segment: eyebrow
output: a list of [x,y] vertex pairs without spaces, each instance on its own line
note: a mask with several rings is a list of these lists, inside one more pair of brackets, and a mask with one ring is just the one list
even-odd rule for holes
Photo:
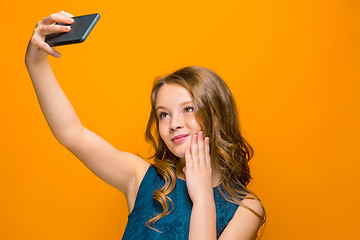
[[[193,104],[193,101],[187,101],[180,104],[182,106],[190,104],[190,103]],[[157,112],[159,109],[168,109],[166,107],[162,106],[157,106],[156,109]]]

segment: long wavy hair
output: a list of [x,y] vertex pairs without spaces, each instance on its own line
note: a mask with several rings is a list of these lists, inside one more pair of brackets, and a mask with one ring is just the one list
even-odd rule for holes
[[210,155],[213,166],[220,172],[220,184],[218,187],[222,195],[229,201],[237,204],[248,209],[261,219],[263,224],[265,221],[265,209],[263,218],[257,212],[241,203],[244,198],[258,199],[261,204],[261,202],[257,196],[247,188],[251,178],[248,162],[253,156],[253,150],[249,143],[243,137],[240,132],[237,110],[233,96],[223,79],[214,72],[204,67],[185,67],[169,75],[155,79],[151,95],[151,111],[146,130],[146,140],[151,143],[154,148],[155,152],[153,156],[154,160],[153,165],[158,173],[162,176],[165,182],[162,188],[153,192],[155,200],[161,204],[163,211],[158,215],[146,222],[146,226],[156,230],[155,223],[161,218],[171,213],[173,209],[173,202],[167,195],[174,190],[176,183],[176,165],[179,160],[168,148],[160,136],[158,127],[159,121],[156,112],[156,99],[159,89],[165,84],[177,84],[185,88],[192,97],[197,119],[205,136],[208,136],[210,140]]

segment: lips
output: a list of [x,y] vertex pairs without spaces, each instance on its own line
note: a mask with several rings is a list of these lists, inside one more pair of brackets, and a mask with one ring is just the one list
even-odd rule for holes
[[177,135],[170,140],[174,142],[174,143],[178,143],[181,142],[186,139],[189,135],[190,134],[179,134],[181,135]]

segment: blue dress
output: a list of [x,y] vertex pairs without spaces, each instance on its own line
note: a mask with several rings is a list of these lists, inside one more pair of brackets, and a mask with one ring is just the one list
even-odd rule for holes
[[[164,181],[160,174],[159,176],[154,167],[150,165],[139,187],[133,210],[128,217],[128,222],[122,239],[125,240],[144,240],[142,239],[151,240],[169,239],[174,240],[187,240],[189,236],[189,231],[190,219],[192,208],[192,202],[187,192],[186,182],[180,179],[177,179],[175,190],[168,195],[172,200],[174,204],[173,212],[157,221],[154,227],[162,233],[160,233],[151,229],[144,224],[158,214],[162,212],[162,206],[157,201],[153,199],[153,191],[158,190],[164,185]],[[217,227],[217,237],[219,237],[234,215],[239,205],[227,201],[220,193],[217,186],[213,190],[216,209]],[[169,201],[169,208],[171,209],[171,204]]]

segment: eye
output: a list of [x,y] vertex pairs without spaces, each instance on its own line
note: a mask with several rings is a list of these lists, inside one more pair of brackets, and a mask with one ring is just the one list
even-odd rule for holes
[[184,112],[193,112],[194,110],[194,108],[192,107],[186,107],[184,110]]
[[165,112],[163,112],[159,114],[159,119],[163,119],[169,117],[169,114]]

